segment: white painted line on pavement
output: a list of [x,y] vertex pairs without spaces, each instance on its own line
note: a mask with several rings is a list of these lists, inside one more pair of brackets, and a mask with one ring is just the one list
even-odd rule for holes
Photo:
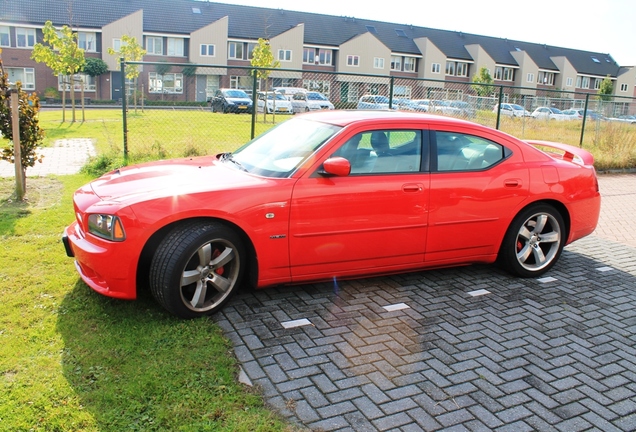
[[312,325],[310,321],[307,319],[300,319],[296,320],[284,322],[280,322],[285,329],[289,329],[302,326],[308,325]]
[[409,306],[404,303],[399,303],[397,304],[389,305],[382,307],[389,312],[394,311],[406,309],[410,308]]
[[597,271],[601,272],[605,272],[614,270],[614,268],[607,266],[602,267],[596,268]]
[[541,283],[546,283],[550,282],[557,281],[557,279],[553,277],[544,277],[536,280]]
[[477,290],[469,292],[468,293],[469,295],[473,297],[485,295],[491,293],[490,291],[483,289],[479,289],[481,290]]

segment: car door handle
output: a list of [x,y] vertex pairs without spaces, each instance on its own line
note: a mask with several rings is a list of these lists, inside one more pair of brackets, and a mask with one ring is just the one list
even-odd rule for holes
[[419,192],[423,190],[423,186],[419,184],[405,184],[402,186],[402,190],[405,192],[409,192],[410,193],[415,192]]
[[504,186],[508,188],[515,188],[520,187],[522,183],[520,179],[506,179],[508,180],[504,180]]

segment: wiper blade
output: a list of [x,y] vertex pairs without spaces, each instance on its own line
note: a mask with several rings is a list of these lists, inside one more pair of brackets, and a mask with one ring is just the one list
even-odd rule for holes
[[229,152],[221,154],[220,160],[223,161],[229,161],[236,165],[238,168],[244,171],[248,171],[242,164],[233,158],[233,154]]

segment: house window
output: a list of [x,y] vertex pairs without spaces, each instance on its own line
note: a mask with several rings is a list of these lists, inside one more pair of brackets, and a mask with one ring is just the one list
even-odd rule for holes
[[577,76],[576,86],[577,88],[588,89],[590,88],[590,77]]
[[152,55],[163,55],[163,38],[159,37],[146,37],[146,48],[147,54]]
[[24,90],[35,90],[35,75],[34,68],[5,68],[7,74],[9,82],[14,83],[20,81]]
[[279,49],[278,52],[278,60],[284,62],[291,62],[292,58],[292,52],[291,50],[287,50]]
[[402,58],[398,56],[392,56],[391,59],[391,70],[397,71],[401,71],[401,60]]
[[359,56],[355,55],[348,55],[347,58],[347,65],[356,67],[359,66]]
[[239,42],[229,42],[228,45],[228,58],[230,59],[234,59],[243,60],[243,43]]
[[384,63],[385,59],[383,58],[374,57],[374,68],[379,69],[384,69]]
[[149,84],[148,89],[149,93],[183,94],[183,74],[179,73],[169,73],[161,75],[155,72],[149,72]]
[[404,60],[404,71],[414,72],[415,70],[416,63],[416,59],[412,57],[405,57]]
[[431,72],[435,74],[439,74],[441,70],[441,65],[438,63],[433,63],[431,67]]
[[467,63],[457,62],[456,65],[456,76],[467,77],[468,75],[468,65]]
[[322,65],[332,65],[332,50],[320,49],[319,52],[319,64]]
[[627,92],[628,90],[628,84],[624,83],[622,85],[621,83],[620,90],[622,92]]
[[554,85],[554,82],[555,74],[551,72],[539,72],[538,77],[538,81],[536,81],[540,84],[547,85]]
[[87,52],[96,52],[96,34],[92,32],[78,32],[78,44],[79,48],[83,49]]
[[303,88],[304,88],[310,91],[316,91],[322,94],[329,99],[330,91],[330,87],[331,83],[327,80],[303,80]]
[[22,28],[16,28],[17,47],[28,48],[32,48],[35,44],[36,36],[35,29]]
[[306,64],[315,64],[316,60],[316,50],[313,48],[304,48],[303,51],[303,63]]
[[570,76],[568,79],[567,77],[566,83],[566,87],[571,87],[573,84],[573,80]]
[[528,73],[527,76],[527,82],[529,83],[533,83],[534,81],[534,74],[532,73]]
[[602,80],[598,78],[596,78],[594,84],[594,88],[595,90],[599,90],[601,86]]
[[0,46],[10,47],[10,32],[9,27],[5,26],[0,26]]
[[167,38],[167,56],[184,56],[184,40],[181,38]]
[[510,68],[500,67],[499,66],[495,68],[495,73],[494,78],[495,80],[512,81],[514,80],[514,69]]
[[70,75],[58,75],[58,91],[69,91],[71,87],[71,80],[73,83],[73,87],[74,91],[81,91],[83,86],[85,91],[95,91],[96,88],[95,83],[95,78],[89,75],[80,73],[72,76],[72,81]]
[[256,43],[248,43],[247,46],[247,59],[250,60],[253,58],[253,52],[255,48],[256,48],[258,44]]
[[213,44],[201,44],[200,47],[200,54],[201,56],[214,57],[215,55],[215,45]]
[[454,76],[455,74],[455,62],[447,62],[446,65],[445,74],[448,76]]

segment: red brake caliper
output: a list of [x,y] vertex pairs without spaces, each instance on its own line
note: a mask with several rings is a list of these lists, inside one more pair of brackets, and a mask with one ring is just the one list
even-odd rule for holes
[[[215,273],[221,276],[223,275],[224,271],[224,267],[220,267],[215,270]],[[221,252],[217,249],[213,252],[212,257],[212,259],[214,259],[220,256]]]

